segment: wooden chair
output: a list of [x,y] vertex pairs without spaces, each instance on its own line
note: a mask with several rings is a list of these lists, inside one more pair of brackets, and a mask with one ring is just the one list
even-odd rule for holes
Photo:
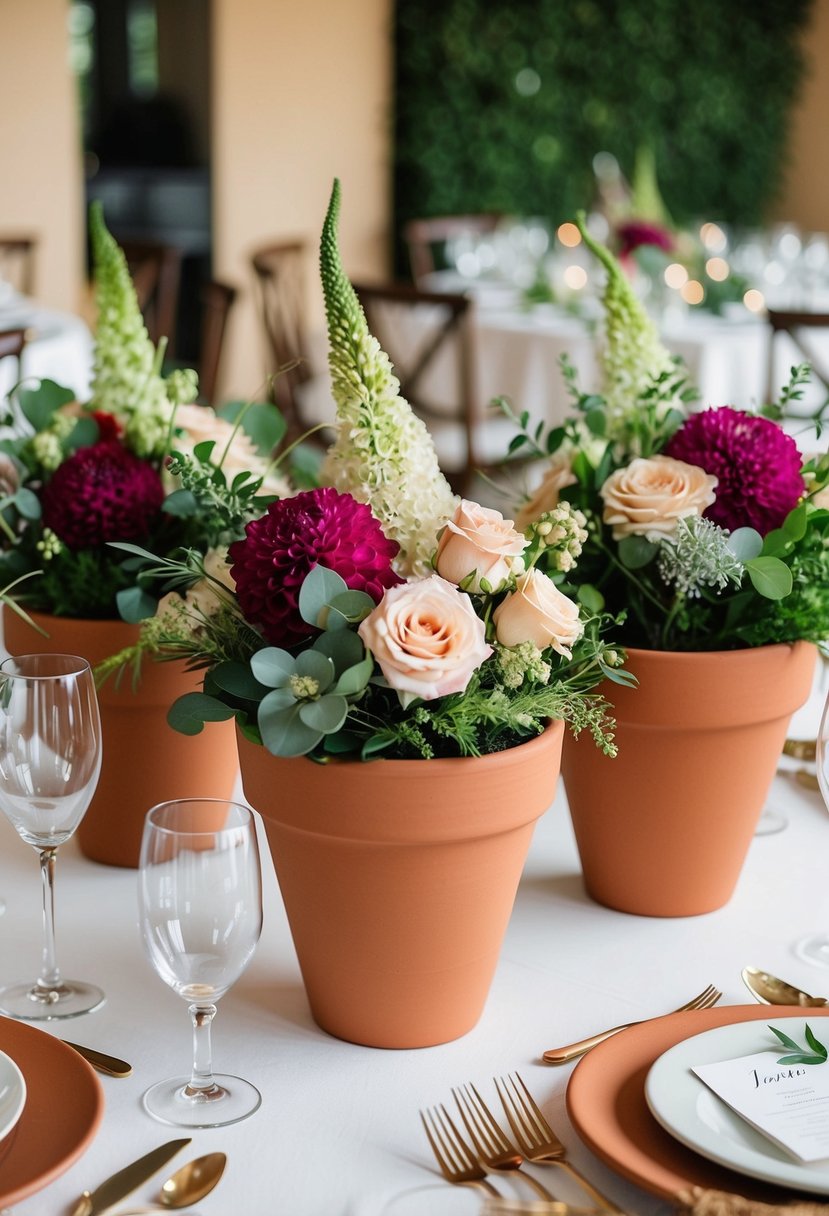
[[12,284],[13,288],[23,295],[30,296],[34,295],[35,279],[34,275],[35,263],[35,255],[38,242],[34,236],[0,236],[0,278]]
[[286,240],[261,247],[251,255],[251,264],[257,281],[259,308],[263,330],[268,378],[268,396],[281,410],[287,425],[285,441],[291,442],[307,431],[313,422],[304,416],[302,404],[303,389],[314,378],[308,361],[308,348],[305,327],[305,274],[307,246],[303,240]]
[[133,240],[120,241],[135,287],[136,293],[149,335],[155,345],[163,336],[167,338],[167,356],[172,357],[175,352],[176,329],[182,265],[182,251],[177,247],[157,242]]
[[10,360],[15,362],[16,366],[13,376],[9,379],[4,374],[4,383],[16,384],[20,378],[22,354],[26,344],[28,332],[25,328],[16,328],[0,332],[0,360]]
[[423,420],[432,435],[442,469],[456,491],[467,494],[478,472],[489,473],[505,466],[510,438],[515,434],[515,426],[494,407],[483,407],[478,390],[475,353],[474,303],[468,295],[424,291],[414,286],[397,284],[382,285],[355,283],[354,288],[364,309],[370,329],[392,361],[401,386],[401,394]]
[[408,221],[403,227],[403,236],[408,249],[413,282],[423,287],[425,278],[436,270],[435,249],[450,240],[466,235],[479,236],[492,233],[504,217],[499,213],[476,214],[420,218]]
[[775,310],[770,308],[767,315],[770,328],[768,364],[767,401],[772,401],[779,388],[775,371],[775,358],[778,336],[785,333],[811,366],[813,379],[819,381],[829,392],[829,357],[826,353],[827,346],[822,352],[816,351],[814,343],[809,342],[805,331],[824,331],[825,340],[829,345],[829,313]]
[[218,374],[226,333],[228,316],[238,294],[237,289],[226,283],[211,279],[201,288],[202,318],[199,370],[199,397],[206,405],[214,406],[216,401]]

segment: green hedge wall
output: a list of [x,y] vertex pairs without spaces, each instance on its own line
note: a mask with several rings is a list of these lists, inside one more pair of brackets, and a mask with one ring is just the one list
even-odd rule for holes
[[655,150],[660,188],[669,211],[678,222],[704,216],[750,226],[761,221],[780,186],[784,170],[788,113],[804,73],[800,36],[810,15],[810,0],[396,0],[395,205],[397,228],[410,217],[487,210],[546,217],[556,224],[590,203],[593,193],[592,157],[601,149],[614,153],[629,177],[637,146],[649,140]]

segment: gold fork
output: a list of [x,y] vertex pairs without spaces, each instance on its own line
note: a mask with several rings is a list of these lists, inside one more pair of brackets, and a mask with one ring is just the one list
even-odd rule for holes
[[621,1209],[597,1190],[566,1158],[566,1149],[555,1134],[519,1075],[515,1073],[508,1078],[494,1078],[494,1082],[520,1151],[527,1160],[537,1163],[559,1166],[580,1183],[584,1189],[603,1210],[621,1214]]
[[[471,1082],[461,1087],[453,1088],[452,1092],[462,1119],[480,1163],[490,1171],[518,1171],[525,1160],[509,1141],[489,1110],[476,1088]],[[555,1198],[544,1186],[529,1174],[522,1173],[521,1176],[534,1191],[544,1199],[551,1200]]]
[[497,1197],[499,1193],[486,1178],[486,1173],[462,1137],[442,1104],[437,1107],[419,1113],[428,1139],[444,1179],[451,1184],[473,1186]]
[[[560,1064],[570,1062],[620,1031],[649,1019],[643,1019],[616,1026],[564,1047],[544,1051],[543,1058],[547,1063]],[[712,985],[708,987],[687,1002],[671,1012],[676,1013],[697,1009],[705,1009],[713,1007],[721,999],[722,993]]]

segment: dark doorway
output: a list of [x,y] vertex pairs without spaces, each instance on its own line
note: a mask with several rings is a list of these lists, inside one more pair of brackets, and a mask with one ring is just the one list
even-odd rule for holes
[[180,361],[196,363],[199,353],[199,291],[211,276],[210,127],[210,0],[72,0],[70,16],[71,42],[83,121],[86,193],[87,203],[100,198],[109,228],[120,242],[164,244],[178,251],[181,261],[181,280],[170,352]]

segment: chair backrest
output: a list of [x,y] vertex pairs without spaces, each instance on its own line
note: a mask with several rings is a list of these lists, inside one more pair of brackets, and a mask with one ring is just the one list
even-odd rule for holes
[[[770,308],[767,315],[770,328],[767,395],[767,400],[771,401],[779,386],[775,381],[775,357],[776,339],[781,333],[787,335],[811,366],[813,376],[829,391],[829,342],[829,313],[775,310]],[[815,343],[809,341],[806,333],[811,330],[825,330],[825,343],[822,351],[816,350]]]
[[[366,314],[369,328],[391,360],[401,386],[401,394],[429,427],[452,421],[461,427],[465,441],[461,462],[457,468],[444,467],[446,473],[462,491],[485,465],[478,455],[478,429],[484,420],[477,389],[474,353],[473,300],[468,295],[425,291],[411,285],[354,283],[354,289]],[[426,382],[432,373],[438,385],[430,385]]]
[[435,253],[436,247],[445,245],[447,241],[464,236],[480,236],[493,232],[504,217],[499,213],[474,214],[420,218],[408,221],[403,227],[403,237],[408,248],[412,277],[415,283],[422,286],[424,279],[436,269]]
[[204,284],[201,290],[202,316],[201,341],[199,368],[199,398],[207,405],[215,405],[218,380],[218,373],[225,340],[229,312],[238,295],[237,288],[214,279]]
[[298,387],[312,378],[307,359],[308,351],[305,326],[305,279],[307,244],[302,240],[287,240],[267,245],[257,250],[251,255],[251,264],[256,277],[269,383],[268,396],[283,413],[287,426],[286,439],[292,440],[306,431],[297,397]]
[[27,330],[22,328],[0,331],[0,360],[7,360],[14,361],[15,365],[14,374],[10,377],[6,376],[4,371],[3,382],[10,386],[17,383],[20,378],[22,354],[27,340]]
[[13,288],[23,295],[30,296],[34,294],[35,283],[34,268],[37,243],[37,237],[20,235],[8,236],[0,235],[0,278],[12,284]]
[[156,345],[163,336],[167,338],[166,357],[171,357],[175,351],[176,329],[182,266],[182,251],[177,247],[163,243],[139,240],[119,240],[133,280],[139,305],[151,339]]

